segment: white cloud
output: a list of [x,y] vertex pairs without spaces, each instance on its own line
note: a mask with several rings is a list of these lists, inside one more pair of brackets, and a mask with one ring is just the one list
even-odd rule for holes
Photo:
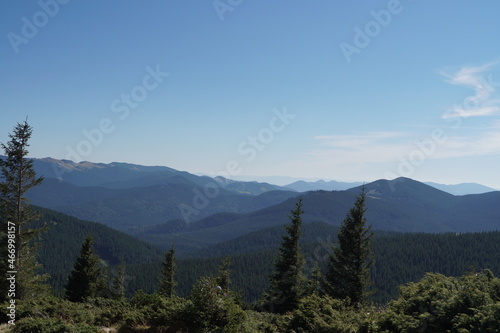
[[461,117],[465,118],[477,116],[491,116],[500,113],[500,106],[487,106],[483,105],[483,106],[471,109],[467,109],[460,105],[454,105],[449,111],[449,112],[443,115],[443,119],[453,118],[457,117]]
[[496,114],[500,114],[500,99],[492,99],[493,94],[498,94],[497,88],[500,84],[494,81],[491,73],[497,66],[500,61],[496,61],[477,67],[464,67],[452,74],[441,72],[441,74],[447,78],[446,82],[455,85],[459,85],[468,87],[474,90],[474,95],[464,98],[463,103],[452,107],[443,116],[443,118],[484,116],[491,116]]
[[479,156],[496,155],[500,154],[500,132],[497,131],[493,132],[487,132],[476,137],[449,137],[447,140],[440,144],[434,156],[430,156],[430,158],[441,159]]
[[448,135],[451,133],[443,132],[445,139],[439,142],[433,141],[431,135],[427,137],[416,137],[409,133],[391,132],[370,132],[357,135],[348,134],[344,135],[319,136],[314,138],[323,146],[309,152],[307,156],[293,162],[294,168],[300,165],[305,169],[328,170],[341,170],[355,172],[361,172],[373,168],[379,168],[385,165],[386,169],[398,163],[403,158],[407,158],[422,148],[424,142],[433,146],[432,152],[424,152],[425,159],[434,160],[451,159],[465,157],[496,155],[500,154],[500,132],[494,129],[500,128],[500,120],[495,122],[488,132],[469,137]]
[[347,164],[383,163],[393,159],[406,150],[411,146],[411,141],[409,141],[406,134],[398,132],[370,132],[356,135],[351,134],[345,135],[341,135],[319,136],[314,138],[327,148],[313,150],[310,154],[311,159],[335,163],[336,165]]
[[[380,163],[391,163],[420,149],[417,142],[429,142],[430,138],[416,138],[408,134],[397,132],[371,132],[357,135],[342,135],[320,136],[316,137],[326,148],[312,150],[309,155],[309,160],[334,165],[345,165],[358,166]],[[448,136],[441,142],[435,142],[435,147],[431,154],[426,154],[426,159],[441,159],[500,154],[500,131],[489,131],[472,137]],[[494,122],[492,129],[500,128],[500,120]]]

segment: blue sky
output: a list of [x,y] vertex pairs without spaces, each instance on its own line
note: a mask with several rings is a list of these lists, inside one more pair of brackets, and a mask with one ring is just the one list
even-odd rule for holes
[[367,181],[404,176],[419,180],[446,183],[476,182],[500,189],[500,47],[498,43],[500,3],[495,1],[476,3],[468,1],[300,1],[296,0],[118,1],[41,0],[37,1],[3,1],[0,5],[1,53],[0,82],[0,141],[4,142],[15,124],[27,116],[34,129],[30,152],[32,157],[48,157],[105,162],[119,161],[149,165],[163,165],[195,173],[308,178]]

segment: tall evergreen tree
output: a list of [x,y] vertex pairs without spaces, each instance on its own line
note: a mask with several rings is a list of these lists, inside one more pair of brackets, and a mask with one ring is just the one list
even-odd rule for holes
[[370,245],[373,234],[371,230],[371,226],[366,227],[365,209],[366,194],[363,186],[360,194],[356,198],[355,204],[349,211],[340,228],[338,236],[339,246],[334,248],[329,260],[327,273],[324,285],[326,293],[335,298],[342,299],[349,298],[350,304],[356,306],[364,302],[368,294],[367,290],[370,285],[370,268],[373,264]]
[[124,298],[125,296],[125,265],[122,261],[117,269],[115,277],[113,279],[111,287],[111,293],[112,297],[117,299]]
[[159,293],[167,297],[171,297],[175,295],[175,288],[177,284],[175,280],[176,265],[175,258],[175,249],[173,245],[172,245],[171,249],[165,253],[165,260],[163,264],[161,273],[159,279]]
[[[37,274],[41,266],[37,261],[35,241],[37,236],[42,232],[44,228],[33,229],[29,227],[30,224],[40,218],[39,214],[34,213],[28,203],[25,194],[28,190],[42,183],[44,177],[37,177],[33,165],[33,161],[27,158],[29,143],[32,133],[32,128],[26,121],[21,124],[17,124],[12,134],[9,134],[10,142],[0,144],[6,156],[5,160],[0,158],[0,212],[2,251],[7,250],[7,224],[15,225],[15,252],[16,257],[15,268],[17,272],[16,283],[16,298],[23,299],[31,299],[36,296],[40,296],[49,289],[44,283],[49,276]],[[0,267],[1,283],[5,282],[5,276],[7,269],[6,264],[3,259]],[[4,298],[7,293],[2,290],[0,298]]]
[[101,275],[101,269],[99,263],[99,257],[94,253],[93,246],[93,241],[91,236],[88,236],[83,243],[81,249],[80,254],[75,263],[74,267],[69,276],[67,285],[65,287],[65,298],[73,302],[81,302],[90,297],[94,297],[98,294]]
[[227,293],[229,291],[229,287],[231,282],[230,278],[230,274],[231,258],[229,257],[225,257],[222,262],[222,263],[219,267],[217,280],[218,286],[220,286],[223,292]]
[[306,280],[303,274],[303,268],[305,261],[300,251],[299,240],[301,235],[302,217],[302,199],[299,199],[294,210],[291,211],[290,220],[290,224],[284,226],[286,233],[283,237],[279,251],[279,256],[275,263],[275,273],[270,276],[270,289],[266,301],[265,307],[273,312],[282,313],[295,309],[301,296],[304,293]]
[[318,265],[316,264],[312,271],[309,279],[307,285],[307,294],[310,295],[320,295],[321,291],[321,284],[324,278]]

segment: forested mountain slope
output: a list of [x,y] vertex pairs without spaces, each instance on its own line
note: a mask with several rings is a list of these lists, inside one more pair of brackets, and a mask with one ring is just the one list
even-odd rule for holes
[[[376,231],[376,236],[373,240],[374,255],[376,263],[372,271],[373,280],[377,291],[374,298],[380,302],[386,301],[397,293],[396,285],[420,279],[425,272],[438,272],[448,275],[460,275],[469,270],[476,269],[489,268],[496,274],[500,274],[500,232],[471,233],[463,234],[404,234]],[[126,263],[126,285],[129,293],[142,289],[150,293],[156,290],[163,252],[157,248],[122,233],[96,223],[88,222],[45,209],[40,209],[45,215],[44,219],[49,225],[48,231],[43,235],[39,256],[45,271],[51,275],[50,282],[57,292],[61,292],[78,253],[81,244],[87,235],[93,235],[96,250],[112,276],[120,259]],[[215,273],[223,257],[228,256],[232,257],[231,274],[233,288],[242,291],[246,300],[253,302],[268,284],[268,276],[272,271],[283,229],[280,225],[244,235],[236,239],[215,245],[183,257],[178,257],[178,267],[177,280],[179,284],[178,290],[181,295],[187,295],[193,284],[199,277]],[[307,274],[317,264],[324,269],[332,246],[336,244],[337,228],[326,223],[304,223],[301,242],[306,262]]]
[[117,265],[121,261],[128,265],[159,262],[162,257],[163,251],[151,245],[98,223],[83,221],[73,217],[47,209],[36,207],[36,210],[42,213],[43,217],[38,224],[47,224],[47,231],[42,234],[38,255],[45,271],[51,275],[50,283],[61,291],[67,277],[75,262],[84,239],[89,235],[93,237],[96,250],[105,264],[110,266]]
[[114,189],[98,186],[77,186],[48,177],[41,185],[30,190],[28,196],[33,204],[63,212],[81,219],[97,222],[121,230],[134,226],[158,224],[173,219],[193,220],[203,218],[219,212],[234,212],[243,213],[248,212],[279,203],[297,194],[291,191],[268,191],[256,196],[232,191],[217,187],[217,196],[208,198],[203,196],[205,189],[182,178],[176,178],[177,182],[141,187]]
[[[374,229],[401,232],[425,232],[429,233],[450,232],[471,232],[500,230],[500,206],[494,203],[500,201],[500,191],[482,194],[462,196],[455,196],[419,182],[406,178],[399,178],[393,181],[381,180],[365,185],[367,196],[367,219]],[[181,250],[192,250],[232,239],[250,232],[287,223],[286,217],[293,208],[298,197],[293,197],[279,204],[246,214],[218,214],[187,224],[179,224],[179,221],[170,221],[162,226],[132,230],[134,236],[158,245],[175,241]],[[299,196],[303,198],[303,220],[307,222],[320,221],[333,225],[339,225],[361,189],[359,187],[343,191],[317,191],[304,193]],[[147,230],[155,230],[154,233]]]

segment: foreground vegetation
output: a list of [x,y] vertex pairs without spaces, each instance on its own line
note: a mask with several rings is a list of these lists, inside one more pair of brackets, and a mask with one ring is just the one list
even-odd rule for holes
[[313,293],[301,299],[296,309],[283,314],[260,312],[256,309],[246,309],[233,293],[220,293],[214,277],[200,279],[187,298],[173,297],[137,292],[130,300],[97,298],[89,299],[82,303],[75,303],[52,296],[36,300],[26,300],[19,303],[18,314],[22,318],[14,327],[13,332],[98,332],[101,327],[113,328],[120,332],[461,332],[491,333],[500,331],[500,279],[493,276],[488,270],[459,277],[448,277],[438,274],[428,274],[418,282],[401,286],[401,296],[382,307],[367,305],[357,308],[349,306],[346,302]]

